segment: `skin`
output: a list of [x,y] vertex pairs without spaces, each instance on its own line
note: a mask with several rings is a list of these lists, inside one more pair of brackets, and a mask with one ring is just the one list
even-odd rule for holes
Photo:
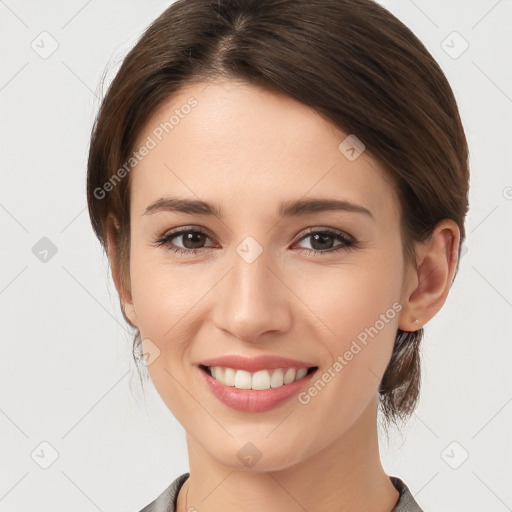
[[[391,511],[400,497],[380,463],[377,434],[378,385],[389,362],[397,329],[413,331],[428,322],[444,304],[455,271],[460,233],[452,220],[439,222],[429,242],[417,245],[417,268],[403,259],[398,198],[380,165],[366,152],[350,162],[337,148],[347,135],[313,110],[289,97],[236,81],[191,84],[160,106],[140,134],[138,146],[192,95],[199,103],[130,173],[131,229],[129,289],[124,289],[115,262],[115,245],[110,238],[109,253],[113,276],[127,318],[160,352],[147,371],[164,402],[186,430],[191,475],[178,495],[178,512],[185,511],[185,493],[188,507],[211,512],[258,511]],[[239,412],[221,403],[198,378],[196,365],[208,357],[238,353],[250,357],[265,353],[295,358],[319,366],[318,376],[331,366],[338,355],[343,355],[357,335],[374,324],[396,302],[402,307],[351,361],[305,406],[294,398],[267,412]],[[312,197],[349,200],[370,210],[373,216],[344,211],[315,212],[304,216],[278,219],[280,202]],[[224,217],[168,211],[144,212],[149,205],[168,194],[218,204]],[[174,238],[168,246],[199,247],[197,254],[179,255],[153,242],[160,236],[181,226],[210,231],[202,244],[190,245],[182,235]],[[304,234],[308,228],[332,228],[355,238],[357,246],[322,255],[320,251],[344,245],[334,236],[320,247]],[[240,257],[235,248],[248,236],[252,236],[264,251],[251,264]],[[253,467],[246,467],[236,454],[248,441],[254,444],[263,456]]]

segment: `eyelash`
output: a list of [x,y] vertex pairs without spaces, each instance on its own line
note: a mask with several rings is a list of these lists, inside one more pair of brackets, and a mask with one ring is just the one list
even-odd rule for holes
[[[325,228],[320,230],[311,229],[295,243],[298,243],[307,238],[316,234],[332,236],[343,243],[335,248],[322,251],[318,250],[300,248],[300,252],[312,253],[315,255],[326,255],[335,253],[342,250],[347,251],[358,247],[355,240],[342,232],[329,228]],[[168,245],[171,240],[181,235],[188,233],[202,234],[210,237],[208,232],[197,229],[185,228],[179,230],[167,233],[157,238],[154,242],[157,246],[164,246],[168,250],[179,255],[188,255],[195,254],[205,248],[195,249],[185,249]]]

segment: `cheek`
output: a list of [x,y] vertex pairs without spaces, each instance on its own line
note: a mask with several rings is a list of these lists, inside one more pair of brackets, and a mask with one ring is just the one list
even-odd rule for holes
[[164,249],[149,249],[134,247],[130,264],[132,298],[142,339],[149,338],[155,341],[161,350],[176,352],[182,350],[188,343],[193,341],[199,327],[197,312],[204,302],[204,298],[213,287],[218,279],[217,273],[212,272],[212,268],[205,265],[201,267],[178,263],[171,264],[171,258],[166,259]]
[[157,258],[154,251],[143,251],[136,248],[131,259],[131,275],[132,297],[136,313],[144,351],[148,346],[155,355],[146,369],[155,388],[174,416],[185,425],[190,414],[189,410],[190,396],[186,390],[191,388],[187,379],[187,368],[190,362],[187,356],[189,348],[197,338],[200,325],[196,317],[194,306],[198,304],[205,293],[200,279],[191,278],[191,267],[184,266],[179,269],[162,262],[162,257]]
[[[145,246],[141,241],[132,244],[131,251],[130,266],[131,286],[132,298],[137,315],[141,334],[150,334],[160,338],[165,331],[172,327],[173,318],[184,305],[183,301],[187,297],[183,292],[182,283],[172,279],[172,275],[162,264],[162,260],[159,256],[160,250]],[[180,294],[182,299],[177,299]]]
[[359,265],[353,264],[337,268],[333,267],[313,272],[302,271],[300,280],[296,280],[298,294],[325,325],[333,331],[333,335],[345,338],[357,336],[359,332],[373,325],[391,308],[388,316],[395,317],[396,308],[392,306],[400,300],[400,286],[401,278],[399,265],[391,262],[374,262]]
[[[327,279],[307,279],[301,282],[301,292],[307,299],[308,306],[318,314],[320,322],[314,322],[319,326],[313,334],[323,353],[328,353],[328,357],[324,357],[325,366],[302,398],[302,402],[313,417],[318,419],[318,428],[333,432],[347,427],[360,415],[370,399],[376,398],[378,387],[392,354],[400,310],[400,261],[384,260],[380,263],[376,260],[372,265],[339,269]],[[328,410],[328,418],[324,417]]]
[[310,325],[316,324],[316,337],[324,350],[329,353],[329,359],[334,362],[340,355],[346,363],[346,374],[362,371],[367,374],[370,380],[377,380],[371,373],[382,375],[391,356],[401,309],[400,299],[401,267],[399,258],[386,256],[374,260],[363,265],[354,264],[336,268],[331,267],[311,273],[303,272],[297,294],[305,300],[310,311],[307,317],[312,319]]

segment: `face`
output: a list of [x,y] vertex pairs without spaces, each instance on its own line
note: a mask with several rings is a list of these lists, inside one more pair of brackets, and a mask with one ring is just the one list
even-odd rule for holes
[[[227,81],[214,84],[195,84],[183,89],[159,109],[141,133],[136,148],[146,144],[150,149],[131,172],[130,298],[125,305],[127,314],[140,331],[148,357],[148,372],[160,396],[191,437],[218,462],[235,467],[244,467],[238,451],[250,440],[264,456],[257,466],[259,470],[284,468],[312,456],[349,431],[376,403],[379,383],[391,356],[404,294],[405,266],[402,254],[398,200],[381,167],[364,151],[355,159],[347,159],[346,135],[310,108],[290,98],[241,83]],[[212,392],[200,364],[209,358],[234,355],[250,358],[265,355],[292,358],[318,370],[295,383],[293,395],[277,403],[246,398],[246,408],[226,404]],[[303,206],[311,200],[339,202],[340,208],[286,208],[301,200]],[[169,199],[200,201],[217,209],[213,215],[197,207],[181,208]],[[239,394],[264,393],[271,397],[271,391],[241,390]],[[172,130],[166,124],[174,113]]]

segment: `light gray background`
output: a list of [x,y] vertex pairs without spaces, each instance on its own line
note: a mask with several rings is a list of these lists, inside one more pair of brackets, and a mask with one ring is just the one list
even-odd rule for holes
[[[90,226],[86,206],[85,182],[89,132],[103,92],[99,86],[104,72],[107,86],[125,54],[146,27],[170,4],[164,1],[38,1],[0,0],[2,64],[0,69],[1,147],[0,229],[1,384],[0,423],[1,435],[0,512],[135,511],[156,497],[175,478],[188,470],[184,430],[161,401],[150,382],[146,387],[146,401],[131,359],[131,337],[125,328],[104,256]],[[470,146],[472,175],[466,246],[457,278],[443,310],[427,325],[423,348],[423,379],[420,405],[403,434],[394,434],[389,445],[382,435],[382,458],[387,472],[403,478],[425,511],[499,512],[512,509],[512,461],[511,308],[511,244],[512,178],[510,170],[512,95],[511,37],[512,2],[505,0],[453,1],[397,0],[381,2],[416,33],[444,69],[457,98]],[[57,254],[48,253],[45,263],[38,242],[45,236],[57,247]],[[454,31],[470,44],[467,50],[455,59],[465,43]],[[51,56],[42,55],[57,43],[58,47]],[[53,449],[59,456],[52,464]]]

